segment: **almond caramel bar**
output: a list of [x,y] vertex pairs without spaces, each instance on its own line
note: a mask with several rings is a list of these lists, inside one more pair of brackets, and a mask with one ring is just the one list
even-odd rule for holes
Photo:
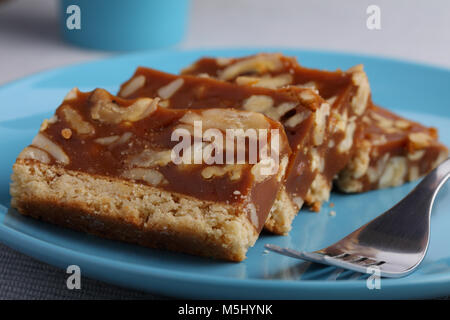
[[408,120],[371,103],[363,120],[365,127],[357,141],[357,151],[344,170],[340,173],[336,183],[340,190],[347,192],[362,192],[377,189],[398,186],[406,182],[415,180],[429,172],[448,157],[448,149],[439,142],[436,129],[426,127],[418,123]]
[[323,145],[327,143],[327,133],[329,104],[311,89],[293,87],[274,90],[269,88],[242,86],[205,77],[185,76],[174,75],[151,69],[140,67],[131,78],[121,86],[119,96],[126,98],[147,97],[153,98],[158,97],[162,99],[160,105],[175,109],[188,107],[192,109],[211,108],[233,108],[243,110],[260,112],[273,119],[282,123],[286,132],[292,152],[287,168],[283,186],[276,200],[268,220],[265,225],[266,230],[279,234],[286,234],[291,228],[292,221],[301,207],[311,185],[322,169]]
[[[235,261],[243,260],[249,247],[253,246],[268,216],[281,185],[290,152],[289,143],[281,125],[259,113],[226,109],[167,109],[158,105],[158,99],[145,98],[131,99],[116,97],[101,89],[85,93],[74,89],[69,93],[52,118],[43,122],[39,132],[28,147],[21,152],[14,165],[10,192],[12,196],[11,205],[25,215],[104,237],[135,243],[146,246]],[[263,158],[259,152],[252,163],[248,151],[245,147],[243,162],[228,163],[219,155],[231,154],[231,160],[237,157],[239,149],[224,143],[217,143],[207,157],[204,152],[210,144],[199,143],[204,159],[217,158],[215,162],[196,161],[193,149],[180,150],[181,159],[190,160],[194,154],[194,162],[174,162],[173,152],[180,141],[172,139],[174,132],[195,133],[197,123],[202,123],[201,134],[212,128],[225,135],[228,129],[252,129],[266,133],[265,140],[260,135],[251,138],[263,146],[272,146],[272,142],[278,142],[278,147],[271,149],[270,158]]]
[[[320,209],[320,204],[324,201],[328,201],[334,178],[346,165],[355,151],[354,135],[359,129],[362,117],[370,100],[370,88],[367,77],[361,65],[356,66],[346,71],[324,71],[302,67],[297,63],[296,59],[278,54],[259,54],[252,56],[237,58],[204,58],[200,59],[182,71],[182,74],[212,77],[221,80],[247,86],[277,88],[289,86],[294,86],[313,89],[331,105],[330,116],[328,123],[326,142],[317,152],[320,156],[320,173],[315,178],[308,191],[305,201],[316,211]],[[304,166],[301,162],[298,166]]]

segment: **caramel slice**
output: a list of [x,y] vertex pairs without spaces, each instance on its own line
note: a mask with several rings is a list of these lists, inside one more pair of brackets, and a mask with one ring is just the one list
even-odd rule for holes
[[73,90],[56,111],[53,118],[44,122],[32,143],[21,152],[14,165],[11,185],[12,205],[23,214],[68,227],[113,239],[117,239],[155,248],[162,248],[210,257],[238,261],[243,260],[249,247],[254,244],[267,218],[282,184],[287,162],[291,152],[287,138],[281,125],[259,113],[226,109],[168,109],[158,105],[159,99],[146,98],[126,99],[116,97],[101,89],[85,93]]
[[436,129],[427,127],[399,116],[373,104],[368,107],[367,114],[363,117],[364,127],[361,136],[357,140],[357,151],[346,167],[338,176],[337,185],[342,192],[360,192],[397,186],[409,181],[415,180],[429,172],[448,157],[448,149],[439,142]]

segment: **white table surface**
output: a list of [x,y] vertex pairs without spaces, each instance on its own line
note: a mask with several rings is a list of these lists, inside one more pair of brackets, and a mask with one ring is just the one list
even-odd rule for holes
[[[388,56],[434,64],[450,68],[450,0],[369,0],[310,0],[306,1],[284,0],[193,0],[186,39],[178,46],[182,48],[207,48],[230,47],[275,46],[332,50]],[[60,40],[56,0],[12,0],[4,2],[0,1],[0,84],[40,71],[72,63],[103,58],[111,53],[78,48],[64,43]],[[84,278],[81,291],[68,291],[65,286],[66,272],[41,263],[0,245],[0,299],[15,298],[33,299],[52,298],[58,299],[73,298],[155,298],[151,295],[118,288]],[[379,5],[381,12],[381,30],[368,30],[366,26],[366,9],[369,4]]]

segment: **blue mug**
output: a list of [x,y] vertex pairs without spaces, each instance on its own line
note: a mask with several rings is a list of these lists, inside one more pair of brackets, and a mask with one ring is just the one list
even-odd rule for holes
[[60,0],[60,8],[61,26],[64,39],[69,42],[76,45],[96,49],[125,51],[168,47],[180,42],[184,35],[187,23],[189,0]]

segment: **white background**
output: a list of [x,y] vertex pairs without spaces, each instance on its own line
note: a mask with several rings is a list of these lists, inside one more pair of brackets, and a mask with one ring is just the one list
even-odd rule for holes
[[[450,67],[450,1],[444,0],[296,0],[193,0],[190,12],[190,21],[185,40],[178,46],[184,48],[192,48],[276,46],[333,50],[389,56]],[[0,0],[0,84],[10,81],[35,72],[71,63],[104,57],[112,53],[80,49],[64,43],[60,38],[57,11],[58,0]],[[377,4],[381,9],[381,30],[367,30],[366,25],[366,10],[369,4]]]

